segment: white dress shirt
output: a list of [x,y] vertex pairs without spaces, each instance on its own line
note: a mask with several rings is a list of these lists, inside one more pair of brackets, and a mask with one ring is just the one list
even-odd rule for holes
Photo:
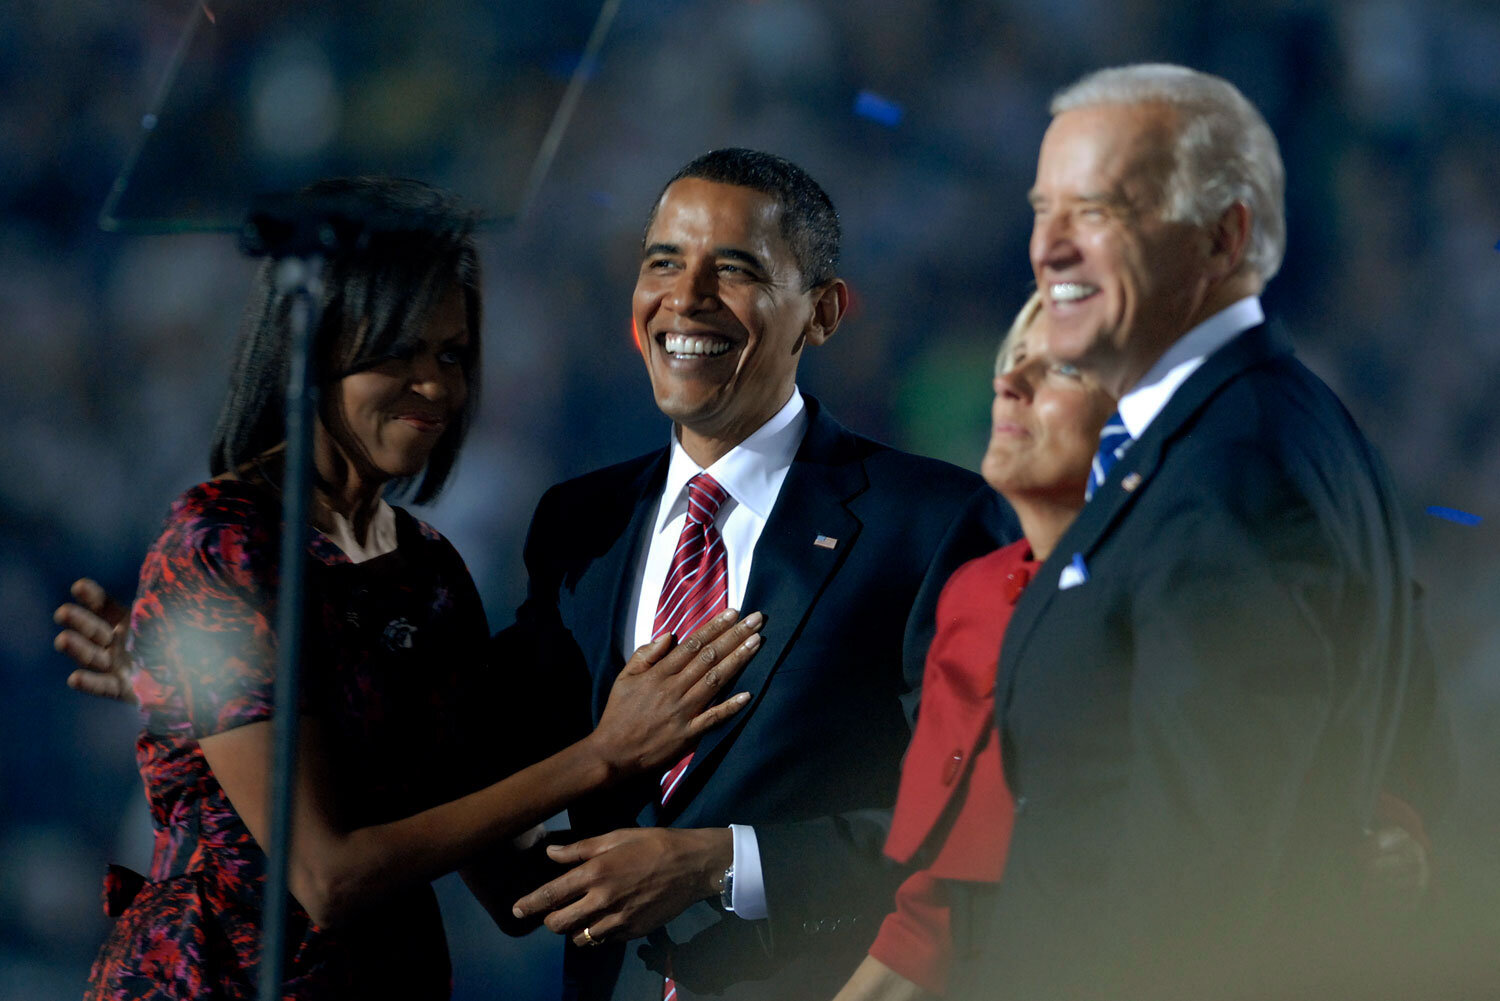
[[[689,457],[673,433],[667,476],[655,516],[650,523],[632,594],[633,620],[628,620],[623,646],[629,652],[651,641],[659,598],[687,515],[687,482],[706,470],[728,493],[714,520],[723,540],[728,564],[728,608],[740,608],[751,569],[754,550],[807,429],[808,419],[801,393],[794,387],[789,401],[761,427],[705,470]],[[752,920],[766,917],[768,913],[758,847],[753,826],[731,825],[734,843],[732,909],[739,916]]]
[[1252,295],[1239,300],[1198,324],[1172,345],[1137,384],[1119,400],[1118,412],[1132,439],[1138,440],[1181,385],[1211,354],[1245,331],[1264,322],[1264,313],[1258,296]]

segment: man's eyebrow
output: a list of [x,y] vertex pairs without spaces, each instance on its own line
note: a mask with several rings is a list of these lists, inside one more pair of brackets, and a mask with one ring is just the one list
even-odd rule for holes
[[1081,202],[1102,205],[1110,207],[1126,207],[1130,206],[1130,201],[1120,190],[1111,190],[1086,193],[1077,200]]
[[744,263],[756,270],[763,272],[769,271],[764,264],[757,256],[750,252],[742,249],[731,247],[719,247],[714,249],[717,257],[726,258]]
[[680,255],[681,251],[678,245],[666,243],[658,242],[647,245],[643,250],[642,257],[648,257],[660,254],[669,255]]
[[[1117,191],[1101,191],[1099,192],[1089,192],[1071,199],[1073,202],[1088,204],[1099,204],[1114,207],[1129,205],[1129,200],[1121,193]],[[1027,202],[1034,207],[1048,200],[1034,188],[1027,193]]]

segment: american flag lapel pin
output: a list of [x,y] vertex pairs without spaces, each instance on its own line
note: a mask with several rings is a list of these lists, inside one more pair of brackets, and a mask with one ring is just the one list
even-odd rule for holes
[[817,534],[812,544],[817,547],[831,550],[837,547],[838,539],[821,534]]

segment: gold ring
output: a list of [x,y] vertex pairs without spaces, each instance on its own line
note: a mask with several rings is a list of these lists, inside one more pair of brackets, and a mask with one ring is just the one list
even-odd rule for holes
[[582,936],[584,941],[584,945],[589,946],[594,946],[600,943],[591,936],[589,927],[587,925],[582,932]]

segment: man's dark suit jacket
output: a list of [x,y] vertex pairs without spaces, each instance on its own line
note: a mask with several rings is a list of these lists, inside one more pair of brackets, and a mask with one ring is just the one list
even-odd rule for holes
[[[1019,536],[1013,514],[971,472],[889,448],[846,431],[808,397],[808,429],[757,545],[742,607],[765,613],[764,644],[730,691],[750,691],[754,700],[731,720],[705,735],[668,806],[657,806],[655,777],[570,809],[575,828],[594,833],[626,826],[721,827],[733,822],[755,825],[771,917],[754,923],[726,913],[714,902],[700,902],[645,941],[566,951],[568,990],[573,996],[660,1000],[667,955],[682,1000],[704,996],[782,1001],[831,997],[861,959],[890,904],[901,873],[881,857],[940,587],[958,564]],[[517,665],[546,665],[548,687],[531,704],[552,743],[577,736],[600,717],[612,681],[630,653],[621,645],[646,528],[657,507],[668,463],[665,450],[552,487],[539,503],[525,548],[530,588],[515,625],[497,637],[500,656]],[[830,548],[813,544],[819,535],[836,541]]]
[[[1376,454],[1332,392],[1295,359],[1283,338],[1261,325],[1216,351],[1183,383],[1068,530],[1017,606],[1001,651],[996,710],[1017,814],[1007,867],[977,941],[986,951],[966,996],[1033,998],[1319,997],[1317,986],[1359,967],[1348,933],[1357,848],[1384,776],[1407,685],[1414,634],[1409,548],[1389,478]],[[1077,561],[1088,581],[1060,589],[1063,570]]]

